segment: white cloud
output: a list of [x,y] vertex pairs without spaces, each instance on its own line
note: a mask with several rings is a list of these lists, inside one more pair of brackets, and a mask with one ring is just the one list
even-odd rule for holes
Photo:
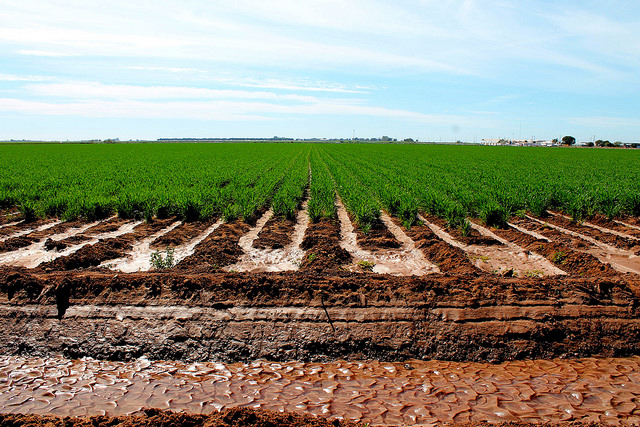
[[38,82],[55,80],[55,77],[45,76],[22,75],[8,74],[4,74],[0,73],[0,81],[5,81],[28,82]]
[[69,57],[78,56],[80,55],[72,53],[64,52],[58,52],[42,50],[19,50],[17,54],[31,56],[55,57]]

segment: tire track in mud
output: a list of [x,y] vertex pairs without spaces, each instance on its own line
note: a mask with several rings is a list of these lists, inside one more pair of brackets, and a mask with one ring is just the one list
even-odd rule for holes
[[270,210],[264,215],[248,233],[239,240],[238,244],[244,252],[237,263],[228,266],[223,269],[227,271],[255,272],[278,271],[294,271],[299,269],[305,255],[305,251],[301,248],[309,223],[309,218],[307,210],[308,206],[308,199],[306,199],[297,213],[295,226],[291,235],[291,240],[289,244],[282,248],[258,248],[254,247],[255,242],[262,231],[269,221],[273,219],[273,212]]
[[469,244],[459,241],[446,231],[441,225],[429,220],[421,215],[417,217],[422,221],[440,238],[447,243],[464,251],[474,263],[476,267],[486,272],[524,277],[566,275],[564,271],[552,265],[540,255],[531,254],[516,244],[498,236],[487,229],[472,222],[470,226],[484,238],[470,237],[471,242],[482,242],[487,240],[496,242],[498,244],[485,246],[475,243]]
[[124,257],[103,262],[99,267],[105,267],[110,269],[127,273],[139,271],[147,271],[151,269],[151,256],[153,252],[150,246],[152,242],[168,233],[180,225],[182,221],[175,221],[168,227],[164,228],[157,232],[133,244],[132,249]]
[[531,216],[527,215],[528,219],[537,223],[542,226],[551,228],[557,232],[573,238],[578,239],[589,244],[582,248],[577,248],[578,251],[590,254],[596,257],[601,262],[609,265],[614,269],[623,273],[629,273],[640,274],[640,257],[633,252],[628,250],[620,249],[583,234]]
[[350,253],[355,263],[345,267],[353,271],[371,271],[375,273],[407,276],[412,275],[418,276],[440,272],[439,268],[425,258],[423,253],[417,249],[414,241],[396,225],[386,213],[382,212],[380,218],[387,229],[400,244],[400,248],[385,248],[375,251],[364,250],[358,243],[358,238],[353,224],[342,201],[338,198],[336,202],[338,218],[340,222],[341,247]]

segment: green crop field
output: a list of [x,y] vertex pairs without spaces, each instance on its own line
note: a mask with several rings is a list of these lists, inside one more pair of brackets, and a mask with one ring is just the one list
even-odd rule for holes
[[624,150],[417,145],[293,144],[132,144],[60,145],[0,145],[0,209],[17,209],[29,217],[47,217],[96,219],[116,214],[124,218],[145,218],[177,216],[189,220],[215,218],[253,220],[260,210],[270,206],[276,215],[293,218],[306,193],[309,198],[309,215],[313,221],[335,215],[335,196],[339,196],[359,225],[366,228],[376,221],[382,209],[401,219],[406,226],[415,222],[417,213],[425,212],[446,218],[450,224],[457,224],[466,217],[476,217],[491,225],[502,225],[509,216],[525,210],[539,216],[547,209],[560,210],[578,219],[599,213],[612,217],[624,215],[640,216],[640,150]]

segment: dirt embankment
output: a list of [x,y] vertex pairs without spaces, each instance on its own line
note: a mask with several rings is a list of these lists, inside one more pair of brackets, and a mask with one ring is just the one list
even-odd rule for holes
[[253,243],[253,248],[264,249],[277,249],[284,248],[292,242],[292,235],[296,224],[295,221],[281,217],[273,216],[265,225],[258,237]]
[[577,278],[520,279],[516,278],[427,275],[420,277],[401,277],[340,272],[178,274],[174,273],[142,273],[120,274],[98,272],[33,274],[23,270],[0,270],[0,352],[7,354],[47,355],[60,354],[72,358],[86,356],[123,361],[145,355],[154,359],[239,361],[263,358],[271,360],[299,360],[372,359],[396,361],[412,358],[452,360],[495,361],[531,358],[637,355],[640,335],[639,298],[630,291],[630,277],[581,279]]
[[339,269],[341,265],[350,263],[352,259],[351,255],[344,249],[340,245],[340,225],[338,221],[327,218],[321,218],[318,222],[309,224],[307,229],[301,246],[306,252],[305,257],[300,267],[300,271],[313,271],[334,270]]
[[136,427],[161,426],[190,427],[322,427],[354,427],[363,425],[343,420],[330,421],[310,415],[301,414],[292,412],[278,412],[258,409],[242,408],[232,408],[209,415],[201,415],[149,409],[140,414],[113,417],[105,416],[79,417],[61,417],[37,415],[7,414],[0,414],[0,427],[28,426],[33,427]]

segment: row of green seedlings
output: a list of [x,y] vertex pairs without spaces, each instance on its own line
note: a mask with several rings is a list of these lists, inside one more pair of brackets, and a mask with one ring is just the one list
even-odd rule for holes
[[377,199],[366,186],[363,186],[352,172],[333,157],[329,155],[325,155],[329,172],[335,182],[339,196],[340,196],[347,210],[353,215],[355,222],[364,234],[368,234],[372,227],[379,221],[380,215],[380,205]]
[[310,162],[311,174],[309,192],[308,214],[311,222],[316,223],[323,218],[328,218],[332,219],[336,217],[335,192],[335,185],[327,166],[321,158],[316,147],[311,153]]
[[288,172],[271,201],[271,206],[274,216],[291,220],[295,220],[297,212],[300,209],[304,194],[309,182],[309,152],[305,155],[298,158],[293,166]]

